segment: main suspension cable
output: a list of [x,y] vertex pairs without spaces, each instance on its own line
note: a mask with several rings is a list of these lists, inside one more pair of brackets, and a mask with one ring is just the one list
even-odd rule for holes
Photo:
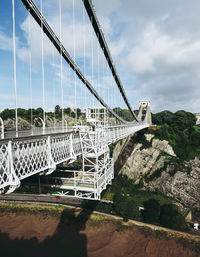
[[40,26],[41,26],[44,32],[50,40],[54,45],[58,52],[60,53],[60,49],[62,48],[62,51],[63,57],[76,74],[78,77],[84,84],[88,89],[103,106],[119,120],[123,123],[127,124],[128,122],[122,119],[114,112],[97,92],[81,71],[75,62],[69,54],[49,25],[44,17],[45,16],[42,16],[40,11],[35,4],[33,0],[21,0],[24,4],[28,11],[30,8],[30,12],[33,17],[38,24]]
[[126,104],[135,120],[138,122],[138,120],[129,102],[122,84],[120,79],[113,62],[110,52],[103,33],[98,20],[96,14],[94,6],[92,2],[92,0],[82,0],[89,17],[90,21],[92,21],[92,25],[97,37],[99,34],[99,43],[102,49],[104,55],[107,61],[109,67],[111,71],[116,83],[119,90]]

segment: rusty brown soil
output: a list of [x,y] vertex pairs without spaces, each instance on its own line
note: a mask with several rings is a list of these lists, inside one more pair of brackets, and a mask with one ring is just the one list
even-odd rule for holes
[[[35,204],[30,205],[32,209],[27,211],[21,210],[14,211],[9,207],[9,203],[0,203],[0,208],[2,205],[5,211],[0,210],[0,256],[5,257],[13,256],[20,257],[40,256],[57,257],[57,256],[70,257],[181,257],[200,257],[200,254],[191,242],[190,238],[178,238],[175,236],[168,237],[162,233],[154,232],[150,228],[146,229],[141,227],[124,225],[118,221],[103,217],[103,215],[95,215],[79,209],[67,209],[63,207],[58,209],[58,213],[55,214],[56,207],[43,206]],[[54,208],[53,212],[47,212],[48,208]],[[196,244],[200,243],[200,239],[196,240]]]

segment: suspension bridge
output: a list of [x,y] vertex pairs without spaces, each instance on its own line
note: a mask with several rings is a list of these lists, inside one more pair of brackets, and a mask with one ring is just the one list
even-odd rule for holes
[[[68,33],[69,40],[73,41],[73,50],[71,55],[65,47],[62,31],[62,0],[59,0],[59,36],[55,32],[43,13],[43,0],[40,1],[40,8],[31,0],[20,0],[27,11],[29,32],[31,36],[31,22],[35,22],[40,30],[41,34],[41,83],[43,116],[38,118],[43,126],[38,128],[34,125],[33,116],[31,116],[31,129],[25,131],[19,129],[18,107],[19,103],[17,89],[17,64],[16,59],[15,2],[12,0],[13,44],[13,75],[15,98],[15,131],[5,131],[4,120],[0,117],[1,129],[0,152],[0,193],[10,193],[20,186],[20,181],[36,174],[50,175],[55,170],[57,165],[63,163],[69,164],[78,161],[82,164],[82,170],[65,170],[66,175],[59,178],[62,183],[53,186],[57,189],[57,195],[99,200],[102,192],[114,177],[114,169],[113,160],[110,156],[109,145],[150,126],[151,120],[149,101],[140,101],[138,115],[134,113],[116,69],[104,35],[97,17],[95,9],[91,0],[78,1],[82,8],[83,25],[84,30],[83,37],[83,55],[82,59],[77,55],[76,42],[76,25],[76,7],[77,1],[72,0],[72,24],[73,38]],[[60,85],[61,121],[60,126],[47,127],[47,118],[45,90],[51,90],[45,82],[45,43],[47,39],[52,48],[53,60],[58,59],[60,71]],[[70,69],[72,82],[74,90],[74,108],[75,116],[73,126],[67,123],[64,111],[66,97],[64,97],[64,79],[65,65]],[[112,108],[117,100],[116,93],[120,96],[133,117],[133,122],[127,121]],[[30,50],[29,61],[30,85],[30,108],[33,109],[33,99],[32,56]],[[91,54],[89,63],[86,51],[87,34],[85,30],[86,24],[86,15],[90,26],[90,46]],[[84,106],[84,120],[78,119],[77,112],[78,105]]]

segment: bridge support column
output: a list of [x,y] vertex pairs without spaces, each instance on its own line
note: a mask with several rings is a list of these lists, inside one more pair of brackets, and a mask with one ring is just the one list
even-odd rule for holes
[[9,194],[7,193],[12,193],[14,190],[20,186],[20,181],[15,172],[14,167],[13,158],[12,143],[10,140],[8,143],[8,164],[9,168],[8,169],[10,174],[9,175],[9,184],[8,189],[6,186],[5,191],[4,193]]
[[68,163],[73,163],[76,159],[77,158],[74,152],[73,141],[73,136],[74,135],[70,134],[70,162]]
[[47,141],[48,157],[48,165],[49,167],[47,172],[45,172],[45,175],[49,175],[50,174],[56,169],[56,165],[53,159],[51,151],[51,140],[50,136],[48,136]]

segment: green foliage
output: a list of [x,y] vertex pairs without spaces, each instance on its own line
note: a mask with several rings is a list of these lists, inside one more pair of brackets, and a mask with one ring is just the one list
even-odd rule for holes
[[192,127],[196,124],[196,118],[194,114],[181,110],[174,113],[166,110],[156,114],[152,114],[152,122],[155,124],[164,125],[166,124],[174,128],[182,129]]
[[139,207],[134,200],[134,199],[128,196],[123,195],[119,194],[114,197],[114,207],[117,212],[118,213],[123,217],[126,219],[129,217],[134,218],[139,218]]
[[77,118],[79,118],[81,115],[81,109],[77,108],[77,112],[76,110],[77,114]]
[[144,221],[150,223],[155,223],[159,221],[160,211],[160,205],[158,201],[152,198],[148,200],[143,202],[144,210],[142,210],[142,216]]
[[159,202],[154,199],[149,199],[143,203],[144,207],[144,209],[142,212],[142,216],[144,221],[150,223],[157,223],[159,222],[162,226],[167,227],[172,229],[181,230],[183,231],[187,229],[187,225],[185,219],[182,215],[178,210],[177,206],[173,204],[165,204],[161,206],[160,206]]
[[[18,116],[28,121],[29,123],[31,120],[31,114],[33,119],[33,120],[40,117],[43,117],[43,108],[31,109],[25,110],[27,109],[18,108]],[[0,114],[0,116],[3,120],[7,120],[8,118],[13,119],[15,118],[15,110],[13,109],[5,109]],[[58,105],[56,105],[55,108],[55,118],[61,120],[61,112],[62,114],[61,107]],[[70,116],[73,118],[75,118],[75,113],[71,111],[71,108],[68,108],[64,109],[64,114],[72,115]],[[77,118],[81,118],[80,117],[82,114],[81,109],[78,108],[77,111]],[[53,118],[54,116],[54,112],[48,112],[46,113],[49,118]],[[40,124],[35,124],[38,125]]]
[[69,115],[71,111],[71,108],[69,107],[67,108],[65,108],[64,111],[65,114]]
[[[23,203],[9,202],[9,203],[7,202],[6,204],[0,205],[0,215],[3,215],[11,213],[15,213],[16,215],[21,214],[31,214],[36,215],[40,214],[42,217],[43,218],[47,217],[49,215],[57,217],[61,217],[60,216],[64,208],[62,207],[64,206],[56,205],[52,206],[48,206],[48,208],[45,207],[41,204],[27,205]],[[69,209],[69,216],[71,212],[72,213],[71,209],[70,211]]]
[[116,144],[119,142],[116,142],[109,145],[110,154],[110,158],[114,157],[113,156],[113,154]]
[[200,156],[200,131],[194,127],[196,121],[196,117],[191,113],[183,111],[177,111],[176,113],[172,113],[168,111],[164,111],[153,115],[153,123],[163,125],[158,129],[152,132],[159,140],[167,140],[173,148],[175,153],[177,157],[183,160],[190,160],[196,157]]
[[130,179],[125,175],[119,174],[115,179],[109,190],[111,192],[115,195],[119,194],[126,195],[133,197],[135,197],[134,198],[136,202],[139,206],[143,206],[143,202],[152,198],[156,200],[160,203],[160,205],[164,204],[168,204],[172,202],[171,201],[169,198],[162,194],[161,193],[148,191],[141,189],[141,186],[138,184],[134,184],[134,180]]
[[113,204],[111,203],[102,202],[98,201],[84,200],[83,199],[81,206],[82,208],[90,210],[94,210],[110,214],[110,213],[115,214],[116,214],[115,209],[114,211]]
[[74,118],[75,118],[76,114],[75,116],[75,112],[71,112],[71,117]]
[[61,114],[61,109],[59,105],[56,105],[55,108],[55,114]]
[[150,141],[147,140],[145,136],[145,133],[147,133],[147,129],[143,129],[145,130],[138,131],[136,135],[135,137],[134,135],[134,142],[137,143],[141,143],[142,145],[140,149],[143,150],[141,149],[146,149],[151,147],[152,145],[152,140]]
[[183,216],[178,211],[176,206],[172,204],[169,204],[161,206],[160,211],[160,223],[161,225],[172,229],[181,230],[185,230],[187,229],[187,225],[185,220]]
[[117,113],[118,115],[119,116],[123,118],[124,120],[129,121],[133,121],[133,117],[130,111],[126,109],[121,109],[120,107],[116,107],[112,109],[114,110],[113,111]]
[[6,109],[4,110],[0,113],[0,117],[4,120],[8,119],[9,118],[14,118],[15,116],[15,110],[14,109],[8,110],[10,109]]
[[119,174],[115,179],[113,182],[113,183],[110,188],[111,192],[112,192],[116,195],[118,194],[131,195],[131,196],[135,194],[139,187],[139,186],[134,184],[134,181],[128,178],[127,175],[123,175]]
[[162,172],[166,170],[168,163],[166,162],[164,162],[164,166],[163,167],[156,170],[155,170],[149,177],[147,173],[144,177],[144,180],[147,182],[151,181],[155,178],[157,178],[161,176]]
[[[172,200],[160,193],[156,192],[152,192],[140,189],[139,186],[134,184],[134,180],[129,179],[126,175],[119,174],[115,179],[111,187],[110,186],[110,190],[114,195],[114,210],[124,218],[126,221],[128,218],[141,219],[149,223],[159,223],[163,226],[175,229],[181,230],[185,230],[187,227],[184,217],[179,213],[177,207],[172,204]],[[143,206],[144,210],[142,211],[140,217],[139,208]]]

